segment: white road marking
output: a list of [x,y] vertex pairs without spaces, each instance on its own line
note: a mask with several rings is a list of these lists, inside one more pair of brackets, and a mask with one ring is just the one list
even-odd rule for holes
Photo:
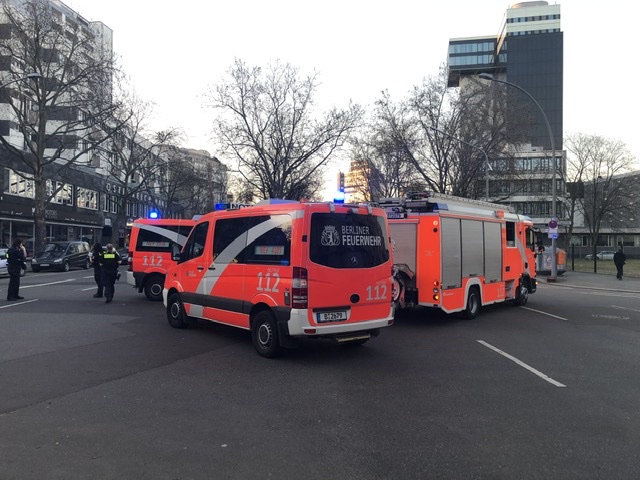
[[501,350],[482,340],[476,340],[481,344],[507,358],[524,368],[538,376],[544,380],[558,387],[566,387],[566,385],[556,381],[550,377],[523,362],[509,354]]
[[32,300],[21,301],[23,302],[18,302],[0,306],[0,310],[1,309],[12,307],[19,305],[22,305],[38,301],[40,299],[30,299]]
[[620,306],[612,305],[612,308],[623,310],[627,310],[635,312],[640,312],[640,309],[637,309]]
[[558,319],[565,321],[568,321],[568,319],[563,317],[558,316],[550,313],[534,309],[527,307],[519,307],[531,311],[545,315]]
[[20,289],[32,288],[52,285],[65,283],[72,282],[75,280],[73,279],[67,279],[69,280],[65,280],[54,282],[40,284],[30,285],[25,285],[20,287]]

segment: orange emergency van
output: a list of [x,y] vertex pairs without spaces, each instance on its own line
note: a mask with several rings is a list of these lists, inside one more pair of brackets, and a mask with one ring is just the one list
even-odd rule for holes
[[249,330],[257,352],[264,357],[275,357],[284,348],[295,347],[297,339],[304,337],[329,337],[338,341],[362,344],[393,323],[392,288],[392,262],[387,222],[384,210],[370,206],[267,200],[250,207],[209,213],[198,219],[175,265],[168,270],[163,295],[169,323],[176,328],[186,328],[195,317]]
[[510,206],[442,194],[425,192],[395,199],[384,199],[379,203],[387,212],[394,253],[394,300],[398,309],[420,306],[437,308],[449,313],[462,311],[466,318],[474,318],[482,306],[511,300],[518,305],[526,304],[529,294],[535,292],[537,286],[535,264],[535,234],[532,221],[528,216],[515,214]]
[[148,299],[154,301],[161,301],[164,282],[167,268],[172,264],[172,247],[176,245],[182,248],[195,222],[191,219],[153,219],[139,218],[134,221],[131,227],[127,278],[127,283],[134,286],[140,292],[144,292]]

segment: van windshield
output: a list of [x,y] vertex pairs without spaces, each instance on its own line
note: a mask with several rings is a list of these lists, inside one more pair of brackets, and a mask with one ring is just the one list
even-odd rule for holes
[[311,216],[310,245],[310,260],[315,263],[334,268],[369,268],[381,265],[389,260],[388,234],[384,217],[362,214],[344,213],[316,213]]

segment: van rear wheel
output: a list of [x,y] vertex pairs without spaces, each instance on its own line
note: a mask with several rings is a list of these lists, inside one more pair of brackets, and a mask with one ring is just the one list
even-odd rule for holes
[[271,311],[263,310],[256,314],[251,324],[251,329],[252,341],[258,354],[264,357],[273,358],[279,355],[282,349],[280,345],[276,320]]
[[162,300],[162,295],[164,284],[164,277],[159,275],[153,275],[149,277],[145,283],[144,292],[146,296],[149,300],[158,302]]
[[169,296],[167,303],[167,318],[170,325],[174,328],[183,329],[189,327],[189,318],[186,313],[183,303],[178,293],[174,293]]

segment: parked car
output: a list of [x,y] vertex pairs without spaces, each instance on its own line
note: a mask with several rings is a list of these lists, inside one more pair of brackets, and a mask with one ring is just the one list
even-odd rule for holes
[[[0,276],[8,276],[7,263],[7,254],[8,248],[0,248]],[[20,276],[24,276],[26,273],[26,268],[22,268]]]
[[[616,251],[601,251],[603,252],[598,252],[595,257],[599,260],[613,260],[614,255]],[[587,259],[593,259],[593,254],[588,254],[584,257]]]
[[72,268],[81,268],[88,269],[90,265],[89,258],[90,248],[88,242],[78,241],[58,241],[48,243],[39,251],[35,253],[31,261],[31,267],[34,272],[38,272],[42,270],[53,270],[68,271]]
[[121,265],[128,265],[128,261],[129,255],[128,248],[118,248],[117,251],[120,256],[122,261]]

